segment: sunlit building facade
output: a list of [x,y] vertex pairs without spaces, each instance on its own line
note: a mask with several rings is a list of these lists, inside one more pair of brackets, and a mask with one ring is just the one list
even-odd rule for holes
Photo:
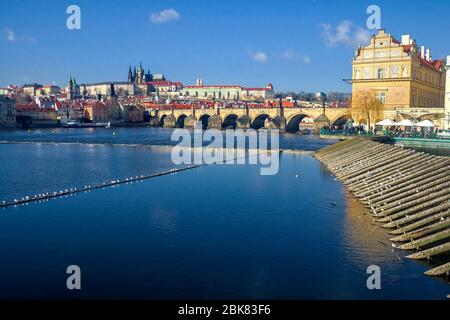
[[432,60],[431,51],[423,46],[419,48],[415,40],[408,35],[402,35],[401,42],[383,30],[379,30],[377,34],[372,37],[369,45],[357,49],[353,61],[352,84],[353,104],[356,103],[356,98],[359,91],[373,90],[376,96],[383,104],[383,118],[398,119],[413,119],[428,118],[443,126],[445,93],[445,64],[444,59]]

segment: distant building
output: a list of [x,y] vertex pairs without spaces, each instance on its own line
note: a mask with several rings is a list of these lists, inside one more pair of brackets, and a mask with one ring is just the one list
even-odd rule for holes
[[39,94],[43,87],[42,85],[35,83],[33,84],[25,84],[22,89],[24,93],[31,96],[35,96]]
[[12,90],[13,89],[7,88],[0,88],[0,95],[6,95],[11,94]]
[[144,111],[140,108],[134,105],[120,105],[121,113],[121,117],[124,123],[140,123],[144,121]]
[[[187,97],[195,98],[201,100],[241,100],[264,99],[271,99],[274,97],[274,93],[272,84],[268,84],[266,87],[260,88],[246,88],[239,85],[205,85],[185,86],[182,91],[182,94]],[[197,84],[203,83],[202,79],[201,81],[197,80]]]
[[44,95],[53,96],[59,95],[61,93],[61,89],[59,86],[53,85],[46,85],[42,87],[40,91],[40,95]]
[[147,83],[149,87],[149,92],[153,92],[157,94],[163,95],[168,94],[166,95],[170,95],[170,93],[179,94],[183,88],[183,84],[181,82],[165,81],[152,81]]
[[40,108],[34,101],[29,104],[16,104],[16,120],[18,125],[24,127],[37,127],[56,126],[58,123],[58,113],[55,109],[51,108]]
[[46,108],[50,108],[55,109],[56,99],[52,97],[35,96],[35,98],[34,99],[36,104],[42,109]]
[[253,99],[273,99],[274,97],[273,85],[270,82],[266,87],[260,88],[243,88],[242,91],[242,97],[244,100],[248,98]]
[[0,95],[0,128],[11,128],[16,126],[16,100],[10,98],[3,95]]
[[[372,37],[369,45],[357,49],[353,62],[352,89],[353,97],[352,106],[357,102],[356,98],[359,91],[373,90],[375,95],[384,105],[384,118],[394,119],[403,118],[415,118],[425,114],[430,114],[439,123],[443,123],[445,84],[445,63],[441,59],[433,60],[430,49],[419,48],[416,42],[408,35],[403,35],[400,41],[380,29],[377,34]],[[365,119],[354,119],[357,121]]]
[[88,120],[94,123],[105,123],[109,121],[109,114],[108,105],[105,103],[101,101],[97,101],[90,103],[86,104],[84,108],[86,117]]
[[82,102],[71,102],[73,101],[65,102],[58,102],[60,101],[56,102],[56,109],[58,113],[58,118],[61,124],[66,124],[71,121],[82,122],[86,117],[84,107],[81,103]]
[[160,74],[156,74],[152,75],[149,69],[146,74],[145,71],[143,67],[141,62],[140,61],[139,65],[132,70],[131,66],[129,67],[128,76],[128,83],[131,83],[139,85],[144,84],[147,82],[156,81],[165,81],[165,79],[164,75]]
[[445,109],[445,113],[444,128],[448,130],[449,128],[450,130],[450,56],[447,56],[446,67],[446,86]]

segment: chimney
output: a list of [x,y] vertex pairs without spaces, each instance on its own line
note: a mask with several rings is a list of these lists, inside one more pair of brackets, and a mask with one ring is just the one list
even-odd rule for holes
[[402,35],[401,37],[401,41],[402,45],[409,45],[411,44],[411,40],[410,35]]
[[431,54],[430,49],[426,49],[426,59],[427,61],[431,61]]
[[426,47],[422,46],[421,47],[420,55],[422,59],[425,59],[425,48]]

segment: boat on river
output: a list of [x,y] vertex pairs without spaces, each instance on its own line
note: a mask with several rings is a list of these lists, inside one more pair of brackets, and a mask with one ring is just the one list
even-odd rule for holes
[[62,125],[62,127],[67,128],[93,128],[97,127],[110,128],[111,126],[110,122],[106,123],[84,123],[76,121],[70,121],[65,124]]

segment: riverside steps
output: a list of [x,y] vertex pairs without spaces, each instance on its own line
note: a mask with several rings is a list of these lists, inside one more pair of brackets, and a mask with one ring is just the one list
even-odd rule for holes
[[379,223],[381,228],[387,228],[393,236],[390,240],[394,242],[393,247],[402,250],[408,250],[412,251],[406,258],[421,260],[433,260],[437,266],[424,274],[432,276],[450,276],[450,158],[437,156],[378,142],[364,138],[348,139],[314,153],[315,157],[333,173],[367,209],[374,222]]

